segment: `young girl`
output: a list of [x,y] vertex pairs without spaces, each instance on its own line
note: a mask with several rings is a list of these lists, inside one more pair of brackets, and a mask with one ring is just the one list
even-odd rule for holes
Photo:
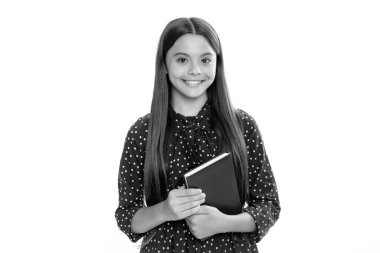
[[[116,211],[115,216],[119,227],[134,243],[144,236],[140,252],[257,252],[256,242],[260,241],[279,217],[280,207],[275,180],[264,147],[259,130],[253,118],[244,111],[232,107],[228,94],[224,73],[222,49],[218,36],[210,24],[200,18],[180,18],[172,21],[165,28],[161,36],[157,53],[154,91],[150,114],[140,118],[130,128],[126,138],[120,164],[119,179],[119,206]],[[180,175],[223,152],[228,152],[232,154],[243,212],[237,215],[227,215],[212,206],[202,205],[207,197],[200,189],[184,189]]]

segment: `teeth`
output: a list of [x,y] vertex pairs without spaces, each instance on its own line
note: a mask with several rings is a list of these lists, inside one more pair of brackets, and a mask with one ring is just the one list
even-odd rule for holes
[[201,83],[201,81],[193,81],[187,80],[184,82],[188,85],[197,85]]

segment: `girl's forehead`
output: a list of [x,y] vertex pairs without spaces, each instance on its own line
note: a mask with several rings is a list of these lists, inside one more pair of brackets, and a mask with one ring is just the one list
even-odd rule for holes
[[215,54],[215,52],[211,46],[206,39],[201,35],[189,34],[185,34],[178,38],[169,51],[170,52],[174,54],[179,53],[195,54],[199,54],[210,53]]

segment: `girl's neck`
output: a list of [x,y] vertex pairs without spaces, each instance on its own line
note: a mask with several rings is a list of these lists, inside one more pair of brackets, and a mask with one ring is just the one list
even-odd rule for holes
[[197,116],[199,112],[200,111],[207,100],[207,96],[202,96],[198,98],[194,99],[195,98],[189,99],[180,98],[173,96],[172,97],[171,102],[171,106],[172,106],[175,112],[187,117],[193,116]]

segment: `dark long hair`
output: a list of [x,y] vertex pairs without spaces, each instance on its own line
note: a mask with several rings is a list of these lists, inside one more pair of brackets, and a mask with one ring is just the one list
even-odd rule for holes
[[144,171],[144,189],[147,206],[150,206],[165,200],[167,193],[167,178],[165,166],[164,151],[165,147],[168,113],[170,98],[171,84],[167,77],[165,64],[166,54],[178,38],[185,34],[194,34],[201,35],[206,39],[217,55],[215,80],[207,91],[208,100],[216,112],[215,129],[218,136],[222,142],[224,151],[231,152],[233,159],[239,191],[240,197],[242,204],[246,201],[248,192],[248,166],[245,141],[244,141],[242,127],[237,117],[236,112],[230,101],[225,78],[221,44],[218,36],[213,27],[201,18],[180,18],[171,21],[165,28],[160,38],[156,58],[156,67],[154,89],[149,122]]

